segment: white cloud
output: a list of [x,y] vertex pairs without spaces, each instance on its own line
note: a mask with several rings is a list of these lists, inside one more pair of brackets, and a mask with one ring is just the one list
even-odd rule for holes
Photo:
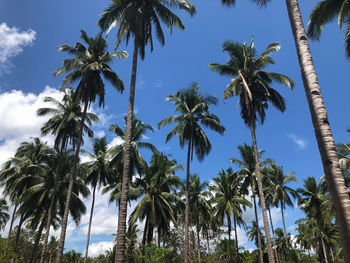
[[[103,241],[104,242],[93,243],[89,245],[89,251],[88,249],[89,255],[89,257],[97,257],[102,254],[105,254],[106,251],[111,250],[112,250],[113,246],[114,245],[112,241],[111,242],[107,242]],[[85,254],[85,250],[84,249],[83,255]]]
[[301,150],[305,149],[308,143],[305,139],[301,138],[301,137],[294,134],[288,134],[288,137],[299,147],[297,148]]
[[108,149],[115,146],[120,145],[125,142],[124,141],[123,139],[119,137],[115,137],[108,145],[108,147],[107,145]]
[[[46,86],[43,92],[38,95],[31,93],[25,93],[21,91],[14,90],[0,94],[0,114],[1,118],[0,129],[0,166],[13,155],[21,142],[29,140],[32,137],[40,137],[40,129],[48,117],[38,117],[36,114],[37,110],[42,107],[47,107],[47,103],[43,102],[44,97],[49,96],[53,97],[57,99],[61,99],[63,94],[53,88]],[[48,137],[43,140],[47,140],[52,143],[52,137]]]
[[9,27],[5,22],[0,25],[0,75],[3,71],[7,72],[10,65],[9,60],[10,58],[18,55],[22,52],[24,47],[32,44],[36,37],[36,33],[34,30],[30,29],[26,31],[21,31],[15,27]]
[[105,136],[105,132],[102,130],[98,130],[100,131],[95,131],[94,134],[95,137],[100,138],[104,137]]

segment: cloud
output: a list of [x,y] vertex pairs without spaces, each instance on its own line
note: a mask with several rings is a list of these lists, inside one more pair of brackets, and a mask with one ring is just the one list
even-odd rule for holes
[[33,41],[35,40],[36,34],[35,30],[30,29],[26,31],[21,31],[15,27],[9,27],[5,22],[0,25],[0,74],[3,72],[7,72],[11,66],[9,59],[18,55],[22,52],[24,47],[32,45]]
[[107,147],[108,147],[108,149],[115,146],[122,145],[120,144],[124,143],[124,140],[123,139],[119,137],[114,137],[116,138],[112,138],[114,139],[109,143]]
[[[106,251],[111,250],[112,250],[114,244],[111,240],[111,242],[102,241],[102,242],[93,243],[89,245],[89,251],[88,249],[89,255],[89,257],[97,257],[102,254],[105,254]],[[83,255],[85,254],[85,250],[84,249]]]
[[299,150],[301,150],[305,149],[308,143],[305,139],[301,138],[301,137],[294,134],[288,134],[288,137],[297,145]]

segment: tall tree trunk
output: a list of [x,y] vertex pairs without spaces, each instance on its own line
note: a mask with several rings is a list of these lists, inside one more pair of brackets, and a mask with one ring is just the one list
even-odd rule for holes
[[319,227],[320,235],[321,243],[323,254],[324,260],[325,258],[325,263],[328,263],[328,258],[327,254],[326,249],[322,235],[321,229]]
[[285,240],[286,248],[288,252],[287,252],[290,256],[291,259],[291,251],[289,246],[287,232],[285,223],[284,212],[284,204],[282,200],[280,200],[281,208],[281,212],[283,225],[284,235]]
[[264,195],[263,190],[261,178],[260,167],[259,161],[257,144],[256,140],[255,129],[254,125],[250,126],[252,136],[254,152],[256,171],[256,176],[257,180],[259,197],[260,201],[263,219],[266,242],[269,263],[273,263],[275,262],[273,254],[272,245],[270,234],[269,226],[267,217],[266,208],[266,204]]
[[4,256],[6,256],[8,247],[8,244],[11,236],[14,220],[15,222],[15,216],[17,209],[18,204],[16,202],[15,207],[12,215],[9,231],[8,236],[6,242],[5,250],[4,252]]
[[237,227],[237,222],[236,215],[234,215],[234,223],[235,235],[236,251],[238,259],[239,259],[239,247],[238,242]]
[[210,250],[209,235],[209,228],[206,233],[207,245],[208,252],[208,256],[210,256]]
[[227,214],[228,228],[229,244],[229,263],[233,263],[232,257],[232,253],[231,238],[231,219],[229,214]]
[[45,225],[43,220],[43,222],[40,225],[38,232],[36,236],[34,245],[33,250],[31,256],[30,262],[33,263],[35,263],[36,260],[35,259],[36,254],[40,240],[42,233],[43,230]]
[[66,231],[68,220],[70,204],[73,189],[73,185],[75,180],[76,175],[76,171],[78,164],[79,158],[79,154],[82,140],[84,123],[85,121],[88,106],[88,102],[85,102],[84,109],[80,123],[80,128],[79,135],[76,148],[75,151],[72,170],[72,173],[70,177],[67,195],[65,206],[64,214],[63,216],[60,237],[59,245],[56,258],[56,263],[62,263],[62,259],[64,247]]
[[148,227],[148,223],[149,219],[147,215],[146,218],[144,229],[142,243],[143,246],[145,246],[146,242],[147,231]]
[[[257,236],[258,234],[258,241],[259,257],[259,261],[260,263],[264,263],[263,260],[263,250],[261,240],[260,231],[258,231]],[[259,224],[257,209],[256,199],[254,189],[253,191],[253,197],[254,205],[255,219],[259,230]]]
[[335,213],[341,239],[345,261],[350,263],[350,200],[345,183],[344,178],[341,172],[339,164],[334,141],[329,122],[325,105],[322,96],[313,62],[312,57],[298,2],[298,0],[286,0],[289,18],[294,38],[301,71],[302,78],[314,128],[315,134],[317,140],[327,184],[336,213]]
[[153,239],[154,227],[150,219],[149,222],[147,234],[147,245],[151,245],[149,244],[151,243]]
[[122,185],[122,189],[120,201],[118,221],[117,240],[116,248],[115,263],[124,263],[125,253],[126,222],[127,218],[127,208],[128,196],[130,169],[131,140],[132,138],[132,128],[133,114],[135,94],[136,78],[137,69],[138,45],[134,39],[134,44],[133,59],[131,79],[130,86],[130,92],[129,96],[128,111],[125,140],[124,159],[123,172]]
[[272,235],[273,239],[272,237],[275,252],[276,256],[276,263],[279,263],[279,257],[276,244],[275,241],[275,234],[272,220],[270,208],[268,205],[267,208],[268,209],[270,222],[273,236]]
[[189,190],[190,170],[190,162],[192,142],[191,138],[190,137],[188,144],[187,162],[186,175],[186,191],[185,210],[185,233],[184,252],[184,263],[188,263],[189,261]]
[[201,262],[201,258],[200,243],[200,234],[199,219],[197,215],[197,236],[198,252],[198,261],[199,263]]
[[20,218],[20,221],[19,222],[17,231],[16,236],[14,247],[14,251],[13,249],[15,256],[15,258],[12,258],[11,263],[16,261],[16,259],[18,256],[17,252],[20,236],[20,234],[23,222],[24,222],[24,215],[22,214]]
[[95,196],[96,186],[98,185],[94,185],[93,189],[92,202],[90,215],[88,231],[86,247],[85,253],[84,262],[85,263],[87,262],[88,252],[90,237],[92,221],[94,208],[95,200]]

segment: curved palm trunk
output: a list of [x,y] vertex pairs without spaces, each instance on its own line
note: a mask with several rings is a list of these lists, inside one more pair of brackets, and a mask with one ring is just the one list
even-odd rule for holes
[[325,258],[325,263],[328,263],[328,258],[325,245],[324,242],[324,238],[323,240],[322,233],[320,228],[320,224],[319,226],[320,236],[321,243],[323,254],[324,260]]
[[[261,240],[260,231],[258,231],[257,236],[258,234],[258,241],[259,257],[260,263],[264,263],[263,260],[263,252]],[[253,193],[254,209],[255,215],[255,219],[259,230],[259,224],[258,218],[257,207],[255,193]]]
[[230,263],[234,262],[232,260],[232,253],[231,238],[231,220],[230,215],[227,214],[228,228],[229,244],[229,263]]
[[6,256],[8,247],[9,240],[11,236],[13,225],[15,218],[15,216],[17,209],[18,204],[16,202],[15,206],[12,216],[11,220],[10,227],[8,235],[6,242],[5,250],[4,252],[4,256]]
[[273,236],[272,241],[273,239],[273,244],[275,248],[274,251],[275,249],[276,259],[276,263],[279,263],[279,257],[276,244],[275,241],[275,234],[272,220],[270,208],[268,205],[267,208],[268,209],[270,222]]
[[24,215],[22,214],[20,218],[20,219],[17,232],[16,235],[15,243],[14,246],[14,250],[13,250],[16,256],[14,257],[16,258],[12,258],[11,263],[16,261],[17,256],[17,252],[20,236],[20,234],[23,222],[24,222]]
[[197,216],[197,236],[198,252],[198,261],[199,263],[201,262],[201,258],[200,243],[200,233],[199,220]]
[[327,113],[322,96],[312,58],[312,56],[304,27],[300,10],[297,0],[286,0],[289,18],[294,38],[305,91],[311,115],[315,133],[323,165],[328,187],[336,213],[336,218],[341,238],[345,261],[350,263],[350,199],[345,184],[344,179],[339,166],[335,145],[328,118]]
[[238,259],[239,259],[239,249],[238,242],[237,227],[237,222],[236,215],[234,215],[234,223],[235,235],[236,251]]
[[90,215],[88,231],[86,247],[85,253],[84,262],[85,263],[87,262],[88,252],[90,237],[92,221],[94,208],[95,200],[95,198],[96,184],[93,189],[92,202]]
[[42,233],[43,230],[45,225],[44,224],[44,220],[40,225],[38,232],[36,236],[34,245],[33,250],[31,256],[30,262],[33,263],[35,263],[36,260],[35,259],[36,254],[40,240]]
[[128,114],[127,119],[125,141],[124,158],[123,173],[121,194],[119,210],[118,221],[117,239],[115,259],[115,263],[123,263],[125,258],[125,245],[126,229],[127,211],[128,193],[129,185],[130,163],[131,146],[132,126],[133,111],[134,105],[135,91],[136,79],[137,67],[138,47],[137,43],[134,41],[133,61],[132,68],[128,109]]
[[184,262],[187,263],[189,262],[189,215],[189,187],[190,169],[190,165],[191,147],[192,141],[190,137],[188,144],[187,162],[186,175],[186,191],[185,210],[185,232],[184,251]]
[[280,201],[281,205],[281,211],[283,226],[285,240],[287,251],[288,249],[288,253],[291,257],[291,253],[288,241],[287,231],[286,228],[284,214],[284,208],[283,210],[284,204],[282,200]]
[[84,109],[80,123],[79,139],[78,137],[78,139],[74,157],[71,177],[70,177],[68,189],[64,213],[62,221],[62,225],[58,250],[56,258],[56,263],[62,263],[62,258],[64,247],[66,231],[68,220],[70,204],[71,197],[76,174],[76,171],[79,159],[79,154],[82,140],[83,132],[83,128],[86,116],[88,105],[87,101],[86,103],[85,101]]
[[252,124],[250,128],[252,136],[253,144],[256,169],[256,173],[258,188],[259,197],[260,201],[263,218],[264,228],[266,239],[266,241],[268,256],[269,263],[273,263],[275,262],[273,254],[272,245],[270,234],[269,226],[267,216],[266,209],[266,205],[262,184],[260,171],[260,167],[258,153],[256,138],[255,133],[255,129],[253,125]]

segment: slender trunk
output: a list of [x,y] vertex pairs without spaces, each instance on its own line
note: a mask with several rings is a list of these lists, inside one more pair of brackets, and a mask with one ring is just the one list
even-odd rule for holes
[[17,209],[18,204],[16,202],[15,206],[12,216],[11,220],[10,227],[8,235],[6,242],[5,250],[4,252],[4,256],[6,256],[8,247],[8,244],[11,236],[13,225],[15,218],[15,216]]
[[264,196],[261,178],[260,169],[260,168],[257,145],[255,133],[255,129],[253,125],[250,126],[251,130],[252,138],[253,142],[254,152],[256,171],[256,176],[257,180],[259,197],[260,201],[263,219],[265,233],[268,256],[269,263],[273,263],[275,262],[273,254],[272,246],[269,227],[266,210],[266,204]]
[[210,256],[210,250],[209,235],[209,228],[206,233],[207,245],[208,252],[208,256]]
[[160,231],[158,227],[157,229],[157,233],[158,241],[157,239],[158,243],[158,247],[160,248]]
[[150,219],[148,223],[150,225],[148,225],[147,240],[147,245],[150,245],[151,241],[152,243],[153,237],[154,227]]
[[201,261],[200,241],[200,234],[199,219],[197,215],[197,235],[198,251],[198,262],[200,263]]
[[24,215],[22,214],[20,218],[20,219],[17,231],[16,236],[14,247],[14,251],[13,249],[15,256],[15,258],[12,258],[11,262],[15,262],[18,255],[17,254],[17,250],[19,242],[21,229],[22,227],[22,225],[24,221]]
[[287,252],[290,256],[291,259],[291,253],[288,241],[287,231],[286,228],[284,214],[284,204],[282,200],[280,200],[281,208],[281,212],[283,225],[284,235],[286,245],[286,249],[289,251]]
[[148,223],[149,219],[147,215],[146,218],[144,229],[142,243],[143,246],[145,246],[146,242],[146,238],[148,226]]
[[331,258],[332,256],[332,262],[335,263],[335,259],[334,255],[333,250],[334,249],[330,248]]
[[[263,250],[261,240],[260,231],[258,231],[257,236],[258,234],[258,241],[259,257],[260,263],[264,263],[263,260]],[[255,215],[255,220],[257,224],[259,230],[259,221],[258,218],[257,207],[255,193],[253,192],[254,209]]]
[[239,259],[239,247],[238,242],[237,227],[237,222],[236,215],[234,215],[234,222],[235,236],[236,250],[237,256]]
[[85,253],[84,262],[85,263],[87,262],[88,252],[90,237],[92,221],[94,208],[95,201],[95,197],[96,185],[94,185],[93,189],[92,202],[90,215],[88,231],[86,247]]
[[298,0],[286,0],[289,18],[294,38],[305,91],[317,140],[327,184],[336,213],[335,213],[341,239],[345,261],[349,263],[350,259],[350,200],[342,173],[340,169],[334,141],[329,122],[326,110],[322,96],[313,62],[312,57],[298,2]]
[[321,230],[320,231],[320,236],[322,248],[323,254],[324,260],[325,258],[325,263],[328,263],[328,259],[326,249],[322,235]]
[[189,189],[190,169],[190,162],[192,142],[191,138],[190,137],[188,144],[187,162],[186,177],[186,191],[185,210],[185,233],[184,252],[184,262],[187,263],[189,262],[189,215]]
[[82,140],[84,123],[85,121],[88,106],[88,102],[85,102],[84,109],[80,123],[80,129],[73,162],[72,173],[70,177],[67,195],[66,200],[64,213],[63,217],[62,222],[59,245],[56,258],[56,263],[62,263],[62,259],[64,247],[66,231],[68,220],[70,204],[72,194],[73,186],[75,179],[76,175],[76,171],[78,164],[79,158],[79,154]]
[[132,134],[132,129],[133,113],[135,94],[136,76],[137,68],[138,46],[135,40],[134,42],[133,60],[132,69],[128,109],[128,112],[126,128],[125,144],[124,155],[123,176],[122,181],[122,189],[120,201],[118,220],[117,241],[116,248],[115,263],[123,263],[125,256],[125,242],[126,232],[127,208],[128,196],[130,169],[131,140]]
[[31,255],[31,259],[30,261],[31,263],[35,263],[36,262],[35,258],[38,247],[42,233],[43,230],[45,225],[44,224],[44,220],[40,225],[38,232],[36,236],[34,245],[33,250]]
[[229,244],[229,263],[232,263],[233,262],[232,257],[232,253],[231,238],[231,219],[229,214],[227,214],[228,228]]
[[279,257],[276,244],[275,241],[275,234],[272,220],[270,208],[268,205],[267,208],[268,209],[270,222],[273,236],[272,241],[273,239],[273,243],[275,250],[274,248],[276,255],[276,263],[279,263]]

